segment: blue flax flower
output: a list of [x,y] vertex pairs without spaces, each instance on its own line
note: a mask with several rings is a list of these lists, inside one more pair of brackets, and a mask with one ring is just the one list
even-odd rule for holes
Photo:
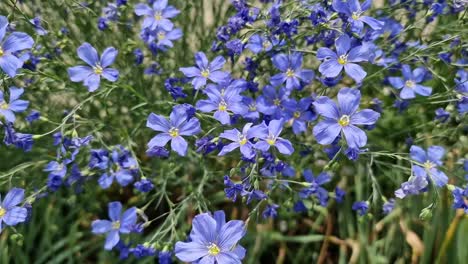
[[358,149],[366,145],[367,141],[367,137],[364,131],[357,127],[356,125],[374,125],[380,116],[380,114],[373,110],[369,109],[358,111],[361,95],[360,90],[348,88],[342,88],[337,95],[338,99],[339,109],[333,100],[325,96],[318,97],[313,104],[317,112],[325,118],[313,128],[313,133],[318,142],[323,145],[331,144],[340,134],[342,131],[349,147],[354,149]]
[[352,204],[352,210],[357,211],[360,216],[362,216],[366,214],[369,208],[367,201],[358,201]]
[[456,188],[452,191],[453,199],[453,208],[458,209],[463,209],[466,214],[468,214],[468,205],[466,201],[467,201],[468,197],[468,187],[464,189],[458,187],[454,187]]
[[240,94],[240,89],[234,85],[231,85],[225,88],[220,89],[214,85],[208,85],[204,92],[210,98],[206,100],[199,100],[196,105],[197,109],[202,112],[210,112],[215,111],[213,117],[217,120],[224,125],[231,123],[231,118],[229,112],[236,114],[245,114],[248,110],[247,106],[243,102],[243,98]]
[[278,86],[286,82],[286,87],[289,91],[300,88],[300,80],[308,85],[314,77],[314,73],[312,70],[302,69],[301,67],[303,58],[301,53],[296,52],[288,56],[284,54],[278,54],[273,57],[272,60],[274,66],[282,72],[273,76],[272,76],[270,81],[274,86]]
[[9,90],[10,94],[9,103],[6,102],[4,98],[4,94],[1,90],[0,93],[0,115],[4,116],[7,122],[14,123],[16,118],[14,113],[17,113],[25,111],[29,105],[29,102],[25,100],[21,100],[19,99],[22,94],[23,94],[24,90],[25,89],[14,87],[10,87]]
[[303,173],[305,179],[311,186],[302,189],[299,193],[299,198],[305,199],[313,195],[317,198],[322,206],[326,206],[328,199],[328,191],[321,186],[326,183],[330,181],[331,179],[330,175],[324,172],[314,177],[313,173],[310,169],[306,169]]
[[255,34],[250,37],[248,42],[246,46],[246,48],[250,49],[255,54],[259,53],[263,51],[267,52],[271,50],[274,46],[278,44],[279,42],[277,39],[273,38],[271,39],[265,36],[260,36],[259,34]]
[[206,56],[203,52],[197,52],[195,55],[195,62],[198,67],[183,67],[179,69],[186,77],[193,78],[192,83],[195,89],[199,89],[205,85],[208,79],[216,83],[220,83],[224,82],[228,79],[229,75],[228,73],[221,71],[226,61],[222,56],[218,56],[210,63]]
[[[0,234],[3,228],[3,223],[9,226],[14,226],[26,220],[28,214],[26,208],[16,206],[23,201],[24,197],[24,190],[20,188],[12,188],[7,194],[4,199],[0,204]],[[1,201],[1,196],[0,199]]]
[[118,70],[112,68],[108,68],[114,61],[118,53],[116,49],[112,47],[109,47],[105,49],[100,59],[95,48],[88,43],[85,43],[77,49],[78,56],[90,66],[77,66],[68,68],[68,73],[72,82],[83,82],[84,85],[88,87],[88,92],[93,92],[99,88],[101,76],[111,82],[117,81],[119,74]]
[[[281,120],[271,120],[268,125],[267,130],[262,130],[257,137],[261,140],[255,144],[254,147],[264,152],[269,150],[271,146],[275,146],[281,154],[290,155],[295,151],[290,141],[283,138],[279,136],[283,128],[284,120],[280,119]],[[266,123],[262,123],[263,126],[266,126]]]
[[413,175],[407,182],[403,182],[400,187],[400,188],[395,191],[395,196],[398,198],[402,199],[407,196],[410,195],[415,195],[420,193],[426,191],[428,183],[428,182],[425,177],[420,176],[416,175]]
[[19,69],[23,66],[24,61],[16,56],[15,53],[23,50],[32,48],[34,44],[34,40],[30,36],[25,33],[21,32],[13,32],[4,40],[6,33],[7,28],[9,23],[5,16],[0,16],[0,67],[5,73],[11,77],[14,77]]
[[155,147],[164,147],[168,141],[171,141],[171,148],[181,156],[185,156],[187,152],[188,144],[182,136],[192,136],[201,132],[200,123],[198,119],[194,117],[189,117],[186,112],[181,109],[173,109],[168,120],[165,117],[151,113],[148,118],[146,126],[156,131],[163,132],[152,138],[148,144],[148,149],[151,149]]
[[413,144],[410,149],[410,156],[412,160],[418,162],[418,164],[414,164],[412,169],[415,176],[424,177],[430,176],[428,177],[439,187],[446,185],[448,181],[448,178],[443,171],[438,170],[438,166],[442,166],[444,164],[441,160],[445,153],[444,147],[438,146],[430,146],[427,151],[427,152],[420,147]]
[[384,22],[378,20],[374,18],[368,16],[364,16],[363,13],[371,7],[372,0],[367,0],[361,5],[358,0],[347,0],[347,2],[340,0],[333,0],[332,7],[338,12],[344,14],[348,17],[348,21],[351,25],[353,32],[360,33],[363,28],[365,22],[369,26],[374,30],[380,30],[384,26]]
[[176,257],[185,262],[192,262],[208,264],[224,264],[228,263],[233,264],[241,264],[241,260],[245,257],[246,250],[241,246],[237,244],[246,232],[244,222],[240,220],[232,220],[226,223],[225,214],[223,211],[216,211],[213,216],[208,213],[203,213],[196,216],[193,220],[193,228],[190,234],[190,242],[177,242],[175,246],[175,253]]
[[403,65],[402,70],[403,78],[399,77],[389,77],[388,80],[393,87],[397,89],[401,89],[400,96],[403,99],[410,99],[415,98],[417,94],[424,96],[429,96],[432,92],[432,88],[418,84],[423,81],[426,73],[426,69],[419,67],[412,71],[409,65]]
[[158,0],[153,2],[152,8],[145,4],[140,3],[135,6],[135,14],[139,16],[145,16],[142,26],[144,28],[148,28],[154,31],[156,28],[160,28],[166,31],[172,30],[174,25],[169,19],[176,16],[181,12],[172,6],[168,6],[168,0]]
[[240,148],[241,153],[245,158],[250,159],[254,158],[256,153],[252,146],[254,146],[250,140],[263,134],[267,133],[267,128],[263,125],[252,126],[252,123],[247,123],[243,128],[241,133],[238,129],[227,130],[220,134],[218,137],[228,139],[234,142],[223,147],[219,154],[221,156],[226,154],[232,151],[237,148]]
[[270,85],[266,85],[262,90],[262,95],[258,97],[257,102],[257,107],[258,111],[266,115],[270,115],[273,118],[278,119],[282,117],[282,111],[285,106],[289,101],[289,94],[284,87],[280,87],[278,91],[274,87]]
[[108,189],[115,180],[122,186],[126,186],[134,180],[134,175],[138,172],[136,160],[132,157],[128,151],[122,149],[122,151],[113,150],[111,156],[112,164],[109,164],[109,171],[105,172],[101,176],[98,180],[99,185],[104,189]]
[[107,235],[104,248],[107,250],[111,250],[120,240],[120,233],[125,234],[131,233],[136,224],[137,219],[136,208],[134,207],[127,209],[122,215],[122,204],[119,202],[112,202],[108,204],[108,213],[110,220],[96,220],[92,222],[92,232],[95,234],[102,234],[107,233]]
[[356,64],[358,62],[368,61],[369,57],[369,52],[367,46],[358,46],[351,48],[351,40],[348,35],[344,34],[335,40],[336,53],[330,49],[325,47],[319,48],[317,52],[317,58],[323,61],[319,67],[319,72],[328,78],[333,78],[339,75],[344,68],[345,73],[359,83],[364,79],[367,74],[360,65]]
[[316,119],[316,114],[309,109],[312,104],[312,98],[308,97],[303,98],[298,102],[292,99],[288,101],[285,105],[284,111],[286,116],[291,120],[294,134],[299,134],[302,132],[306,131],[307,127],[307,122],[312,121]]

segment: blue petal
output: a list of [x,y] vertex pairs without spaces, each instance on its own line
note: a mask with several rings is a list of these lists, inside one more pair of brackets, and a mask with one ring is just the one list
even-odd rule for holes
[[414,91],[418,94],[423,96],[427,96],[431,95],[432,91],[432,88],[430,87],[425,86],[417,84],[416,84],[414,88]]
[[353,125],[349,125],[342,128],[345,136],[345,138],[349,147],[358,149],[365,146],[367,142],[367,137],[364,131],[357,127]]
[[325,76],[329,78],[331,78],[335,77],[339,75],[343,68],[343,65],[339,63],[338,62],[336,59],[329,59],[329,60],[322,62],[319,67],[319,72],[323,74]]
[[3,48],[4,52],[8,52],[12,53],[26,49],[30,49],[34,45],[34,41],[30,36],[25,33],[19,32],[13,32],[13,33],[9,35],[3,44]]
[[428,148],[427,155],[431,161],[432,161],[438,165],[442,165],[441,159],[442,159],[445,153],[445,149],[443,147],[439,146],[431,146]]
[[121,218],[121,226],[120,231],[123,233],[130,233],[132,229],[135,225],[137,221],[137,209],[134,207],[127,209],[123,214]]
[[216,231],[217,227],[217,223],[215,219],[211,215],[207,213],[203,213],[194,217],[192,224],[193,227],[190,236],[193,241],[199,241],[204,244],[208,244],[216,242],[217,235]]
[[78,56],[84,61],[91,66],[95,66],[98,64],[99,60],[98,54],[95,48],[88,43],[83,43],[77,50]]
[[149,16],[153,14],[153,10],[147,5],[142,3],[140,3],[135,6],[135,10],[134,11],[137,16],[141,16],[146,15],[144,16]]
[[353,115],[356,110],[358,109],[361,97],[361,93],[358,89],[346,88],[342,88],[339,92],[337,96],[339,105],[341,110],[341,113],[345,115]]
[[152,138],[148,143],[148,148],[158,147],[162,147],[166,145],[172,138],[168,133],[161,133]]
[[119,232],[118,230],[113,230],[109,232],[106,239],[104,248],[107,250],[112,250],[113,247],[117,245],[120,239]]
[[18,58],[11,54],[6,54],[0,57],[0,68],[7,74],[11,77],[17,76],[16,75],[17,70],[21,68],[23,65],[23,61],[19,60]]
[[268,126],[268,128],[269,134],[273,135],[275,137],[279,136],[283,128],[284,122],[284,120],[282,119],[278,120],[271,120]]
[[228,144],[223,147],[219,153],[218,156],[222,156],[226,155],[226,154],[231,152],[237,148],[241,147],[239,146],[241,145],[237,142],[233,142],[233,143]]
[[205,85],[207,81],[207,79],[203,77],[196,77],[192,80],[192,84],[193,84],[195,89],[199,89]]
[[381,21],[371,17],[367,16],[361,16],[360,19],[362,21],[368,25],[374,30],[380,30],[384,25],[385,24]]
[[421,147],[414,145],[410,147],[410,155],[411,159],[412,159],[422,164],[422,163],[426,162],[428,158],[427,157],[426,153]]
[[185,262],[193,262],[209,254],[206,246],[202,244],[194,242],[187,242],[189,243],[181,242],[177,242],[175,245],[175,251],[174,249],[175,255],[176,257]]
[[111,82],[116,82],[119,77],[119,71],[115,69],[111,68],[104,69],[102,76],[106,79]]
[[68,73],[71,81],[76,82],[81,82],[88,78],[91,74],[94,74],[93,70],[91,67],[87,66],[77,66],[69,68],[68,69]]
[[119,221],[122,209],[122,204],[119,202],[110,202],[108,205],[108,212],[109,218],[113,221],[111,222]]
[[[8,19],[4,16],[0,16],[0,42],[2,41],[6,33],[6,29],[7,29],[9,22],[8,24]],[[0,230],[1,232],[1,227]],[[0,222],[1,224],[1,220]]]
[[335,40],[335,44],[337,52],[337,55],[340,56],[345,54],[349,51],[351,43],[351,41],[347,34],[343,34]]
[[373,125],[377,121],[380,116],[381,115],[377,112],[373,110],[369,109],[365,109],[358,112],[351,116],[350,123],[356,125]]
[[364,79],[367,74],[363,69],[362,67],[356,64],[352,63],[348,63],[344,65],[345,72],[358,83],[359,83]]
[[171,148],[181,156],[185,156],[187,152],[188,144],[181,136],[176,136],[178,137],[173,138],[171,142]]
[[113,47],[109,47],[105,49],[101,57],[100,64],[102,68],[105,68],[112,64],[113,64],[114,61],[118,53],[118,51]]
[[27,217],[28,213],[26,208],[18,207],[12,207],[14,208],[9,208],[6,213],[2,219],[7,225],[12,226],[17,225],[17,224],[25,221]]
[[192,136],[197,134],[201,132],[201,129],[199,120],[196,118],[192,118],[185,123],[179,128],[179,134],[183,136]]
[[334,120],[332,120],[328,119],[318,123],[318,124],[314,126],[313,131],[313,133],[316,139],[319,144],[326,145],[330,144],[336,139],[339,134],[341,130],[341,126]]
[[222,69],[226,61],[222,56],[217,56],[209,65],[209,70],[213,72],[218,70]]
[[324,47],[322,47],[317,50],[317,59],[321,60],[330,59],[337,59],[337,56],[335,52],[334,53],[331,49]]
[[442,171],[435,169],[437,168],[433,168],[431,169],[429,174],[436,185],[436,186],[441,187],[445,186],[448,182],[448,177]]
[[218,246],[220,247],[221,251],[230,251],[233,247],[233,246],[237,244],[240,239],[244,236],[246,232],[244,222],[239,220],[232,220],[223,225],[218,235]]
[[100,234],[109,232],[112,228],[112,224],[111,221],[107,220],[96,220],[92,222],[92,233],[96,234]]
[[399,77],[389,77],[388,80],[389,82],[394,88],[399,89],[403,88],[405,84],[404,83],[403,79]]
[[120,185],[124,187],[131,183],[133,180],[133,176],[130,171],[123,169],[121,169],[115,173],[115,177],[117,181]]
[[156,131],[167,132],[169,131],[171,127],[169,121],[164,117],[160,115],[157,115],[153,113],[151,113],[148,117],[147,123],[146,126]]
[[7,210],[21,203],[24,198],[24,189],[18,188],[12,188],[7,194],[4,199],[2,203],[2,207],[7,209]]
[[165,8],[162,14],[163,17],[168,18],[172,18],[176,16],[181,12],[172,6],[167,6],[169,7]]
[[288,68],[289,64],[289,61],[287,55],[283,54],[276,54],[272,59],[273,65],[278,69],[283,72],[286,72]]
[[319,96],[313,104],[316,111],[321,115],[327,118],[336,120],[340,118],[340,113],[335,102],[329,98],[325,96]]
[[209,65],[208,59],[207,59],[206,55],[202,52],[197,52],[195,55],[195,62],[197,65],[199,69],[207,69]]
[[229,114],[225,111],[216,111],[213,116],[216,120],[220,121],[221,124],[226,125],[230,124],[230,118]]
[[401,91],[400,93],[400,97],[403,99],[411,99],[416,97],[413,89],[411,88],[409,88],[405,86]]
[[279,137],[276,141],[275,145],[279,152],[286,155],[291,155],[294,151],[294,149],[290,141],[280,138]]
[[95,91],[99,88],[100,84],[100,76],[96,74],[91,74],[93,75],[88,76],[88,78],[84,80],[84,82],[83,84],[88,87],[88,91],[90,92],[94,92]]
[[209,74],[208,78],[212,81],[216,83],[221,83],[226,81],[229,77],[229,73],[221,71],[217,70],[219,71],[214,71]]

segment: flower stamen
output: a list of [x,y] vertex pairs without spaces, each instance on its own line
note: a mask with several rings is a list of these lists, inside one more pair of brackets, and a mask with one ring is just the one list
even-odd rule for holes
[[170,136],[174,138],[178,136],[179,136],[179,129],[174,127],[170,129],[168,133],[169,133]]
[[208,248],[208,254],[212,256],[214,256],[218,255],[221,251],[220,248],[215,244],[214,243],[210,244],[207,248]]
[[344,115],[342,116],[341,116],[338,122],[340,126],[344,127],[349,125],[350,121],[350,117],[348,115]]

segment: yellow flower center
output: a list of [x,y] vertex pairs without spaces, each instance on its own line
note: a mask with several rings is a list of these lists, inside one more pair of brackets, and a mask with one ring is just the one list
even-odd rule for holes
[[115,221],[117,222],[113,222],[112,225],[112,229],[120,229],[121,223],[120,225],[120,221]]
[[10,105],[5,102],[1,102],[3,103],[0,103],[0,109],[4,109],[4,110],[8,109],[9,106]]
[[427,161],[423,164],[425,169],[429,170],[435,167],[436,165],[430,161],[429,160]]
[[6,214],[6,210],[4,208],[0,207],[0,218],[1,218]]
[[156,21],[160,21],[162,18],[162,13],[160,12],[156,12],[154,16],[154,18]]
[[275,106],[280,106],[281,102],[279,99],[274,99],[273,102]]
[[350,119],[351,118],[347,115],[343,115],[339,120],[338,122],[340,126],[344,127],[348,125],[349,125]]
[[208,246],[208,251],[209,255],[214,256],[218,255],[221,251],[221,249],[215,244],[213,243]]
[[413,88],[415,86],[415,82],[412,80],[408,80],[405,82],[405,86],[409,88]]
[[2,48],[0,46],[0,57],[4,55],[4,52]]
[[269,135],[266,141],[269,145],[274,145],[276,141],[276,139],[273,135]]
[[241,146],[246,144],[248,142],[247,138],[243,135],[240,135],[239,138],[239,143]]
[[268,41],[264,41],[262,44],[264,50],[269,49],[271,47],[271,43]]
[[95,74],[100,75],[103,73],[103,68],[99,65],[98,65],[93,68],[93,69],[95,73]]
[[338,63],[342,65],[346,64],[347,62],[347,55],[341,55],[338,59]]
[[292,69],[288,69],[286,72],[287,77],[294,77],[295,75],[294,71]]
[[222,101],[219,103],[218,110],[221,111],[225,111],[227,110],[227,106],[226,102]]
[[298,111],[297,111],[295,112],[294,113],[294,118],[296,118],[296,119],[300,117],[301,115],[302,114]]
[[209,76],[210,72],[210,71],[206,69],[202,71],[201,70],[201,75],[206,78]]
[[157,34],[158,40],[162,40],[166,38],[165,37],[166,33],[164,32],[160,32]]
[[168,132],[170,136],[174,138],[175,137],[179,136],[179,131],[178,129],[173,127],[173,128],[170,129],[169,132]]
[[352,15],[352,19],[355,20],[359,19],[361,15],[361,13],[359,12],[353,12]]
[[250,106],[249,104],[249,111],[253,112],[257,110],[256,105],[255,104],[251,104]]

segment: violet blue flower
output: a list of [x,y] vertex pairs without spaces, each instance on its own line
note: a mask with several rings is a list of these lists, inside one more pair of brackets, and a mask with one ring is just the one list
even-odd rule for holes
[[413,175],[407,182],[403,182],[400,187],[400,188],[395,191],[395,196],[398,198],[402,199],[407,196],[411,195],[415,195],[425,191],[427,188],[428,182],[424,176]]
[[155,147],[164,147],[168,141],[171,141],[171,148],[181,156],[185,156],[187,152],[188,144],[182,136],[192,136],[201,132],[200,123],[198,119],[194,117],[190,118],[188,117],[186,112],[181,110],[174,109],[171,113],[168,121],[165,117],[151,113],[148,118],[146,126],[156,131],[163,132],[152,138],[148,144],[148,149],[151,149]]
[[369,208],[367,201],[358,201],[352,204],[352,210],[357,211],[360,216],[362,216],[366,214]]
[[9,35],[5,40],[3,40],[6,34],[6,31],[9,24],[7,18],[4,16],[0,16],[0,67],[5,73],[11,77],[14,77],[19,69],[23,66],[24,61],[16,56],[15,53],[23,50],[32,48],[34,44],[34,40],[30,36],[25,33],[21,32],[14,32]]
[[223,211],[216,211],[213,216],[208,213],[203,213],[195,216],[192,223],[193,228],[190,234],[191,242],[177,242],[175,245],[175,253],[176,257],[185,262],[194,262],[208,264],[222,264],[226,263],[241,264],[241,260],[245,257],[246,250],[242,246],[238,245],[239,240],[245,235],[246,231],[244,222],[240,220],[232,220],[226,223],[225,214]]
[[257,35],[259,34],[255,34],[250,37],[248,42],[246,46],[246,48],[250,49],[253,53],[257,54],[263,51],[267,52],[271,50],[274,46],[278,44],[278,40],[274,39],[270,40],[268,37]]
[[333,0],[332,5],[335,10],[339,13],[345,14],[348,18],[348,22],[351,23],[352,28],[353,32],[360,33],[363,28],[365,22],[369,26],[374,30],[379,30],[384,26],[384,22],[383,22],[371,17],[362,15],[363,13],[371,7],[372,1],[367,0],[361,5],[358,0],[348,0],[345,2],[341,0]]
[[313,173],[310,169],[306,169],[303,173],[305,179],[311,186],[301,189],[299,193],[299,198],[305,199],[313,195],[317,198],[322,206],[326,206],[328,199],[328,191],[321,186],[326,183],[331,181],[330,175],[324,172],[314,177]]
[[3,224],[10,226],[14,226],[26,220],[28,214],[26,208],[20,207],[16,205],[20,204],[24,198],[24,189],[18,188],[12,188],[7,194],[4,199],[0,204],[0,234],[3,228]]
[[439,187],[445,186],[448,181],[448,177],[441,171],[436,167],[444,165],[441,160],[445,153],[444,147],[438,146],[430,146],[427,151],[427,152],[420,147],[413,144],[410,149],[410,156],[412,160],[418,162],[418,164],[413,164],[412,170],[415,176],[424,177],[430,176],[428,177]]
[[266,115],[269,115],[276,119],[282,118],[282,111],[286,104],[289,100],[289,94],[284,87],[280,87],[278,91],[271,85],[266,85],[262,91],[262,95],[258,97],[257,102],[257,107],[258,111]]
[[333,100],[325,96],[319,96],[313,104],[317,112],[325,118],[313,128],[313,133],[318,143],[325,145],[330,144],[343,132],[345,138],[349,147],[351,148],[358,149],[366,145],[367,141],[367,137],[364,131],[357,127],[356,125],[374,125],[380,116],[380,114],[373,110],[369,109],[365,109],[357,112],[361,97],[360,90],[348,88],[342,88],[338,94],[338,99],[339,109]]
[[115,48],[111,47],[106,48],[103,53],[100,59],[97,52],[95,48],[88,43],[85,43],[77,49],[78,56],[90,66],[78,66],[72,67],[68,69],[68,73],[71,81],[76,82],[83,82],[84,85],[88,87],[88,92],[93,92],[99,88],[101,76],[111,82],[117,81],[119,74],[118,70],[112,68],[108,68],[114,61],[118,53],[118,52]]
[[215,111],[213,117],[217,120],[224,125],[231,123],[231,118],[229,112],[236,114],[245,114],[248,110],[247,106],[243,102],[243,97],[239,94],[241,90],[234,85],[230,85],[225,88],[220,89],[214,85],[208,85],[204,91],[209,99],[204,100],[200,100],[196,103],[196,107],[199,111],[204,112],[210,112]]
[[314,72],[311,70],[303,69],[301,68],[302,62],[302,53],[296,52],[288,56],[284,54],[279,54],[275,55],[272,59],[273,65],[282,72],[271,77],[270,81],[274,86],[278,86],[286,82],[286,89],[291,90],[300,88],[300,80],[308,85],[314,77]]
[[260,137],[262,135],[267,133],[267,128],[263,125],[252,126],[252,123],[248,123],[243,127],[242,132],[235,128],[231,130],[227,130],[220,134],[218,137],[228,139],[234,142],[223,147],[223,148],[218,155],[222,156],[232,151],[237,148],[240,148],[242,155],[248,159],[254,158],[256,153],[253,147],[254,146],[250,140],[251,139],[256,137]]
[[389,77],[388,80],[393,87],[397,89],[402,89],[399,96],[403,99],[410,99],[415,98],[417,94],[424,96],[429,96],[432,92],[432,88],[418,84],[423,81],[426,71],[424,68],[420,67],[412,71],[411,70],[410,66],[405,64],[402,67],[403,80],[401,77]]
[[107,206],[109,207],[108,212],[110,220],[96,220],[92,222],[92,232],[95,234],[102,234],[107,233],[107,237],[106,239],[104,248],[107,250],[111,250],[120,240],[120,233],[127,234],[131,232],[136,224],[137,219],[136,208],[134,207],[127,209],[122,215],[122,204],[119,202],[112,202]]
[[351,48],[351,40],[348,35],[344,34],[335,40],[336,53],[330,49],[325,47],[319,48],[317,52],[317,58],[323,61],[319,67],[319,72],[328,78],[333,78],[339,75],[344,68],[345,73],[359,83],[364,79],[367,74],[362,67],[355,63],[359,62],[368,61],[370,55],[367,46],[358,46]]
[[174,25],[169,19],[176,16],[181,12],[172,6],[168,6],[168,0],[158,0],[153,2],[152,8],[145,4],[141,3],[135,6],[135,14],[138,16],[145,16],[142,26],[144,28],[148,28],[154,31],[156,28],[160,28],[166,31],[172,30]]
[[[256,136],[261,140],[255,144],[254,147],[264,152],[269,150],[271,146],[275,146],[281,154],[290,155],[295,151],[290,141],[283,138],[279,136],[283,128],[284,120],[280,119],[281,120],[271,120],[268,126],[268,130],[262,130],[262,134]],[[263,121],[262,125],[267,126]]]
[[199,89],[205,85],[208,79],[216,83],[221,83],[225,81],[229,78],[229,74],[225,72],[221,71],[226,61],[222,56],[218,56],[210,63],[206,56],[203,52],[197,52],[195,55],[195,62],[197,65],[197,67],[183,67],[179,69],[186,77],[193,78],[192,83],[195,89]]
[[9,103],[5,102],[4,93],[0,90],[0,116],[4,116],[4,117],[7,122],[14,123],[16,119],[15,114],[16,113],[24,112],[29,106],[29,101],[19,99],[23,93],[25,89],[14,87],[10,87],[9,90],[10,97],[9,98]]
[[294,134],[299,134],[302,132],[306,131],[307,127],[307,123],[316,119],[316,114],[309,109],[313,101],[311,97],[302,98],[299,102],[292,99],[288,101],[285,105],[284,112],[285,112],[285,116],[291,120]]

